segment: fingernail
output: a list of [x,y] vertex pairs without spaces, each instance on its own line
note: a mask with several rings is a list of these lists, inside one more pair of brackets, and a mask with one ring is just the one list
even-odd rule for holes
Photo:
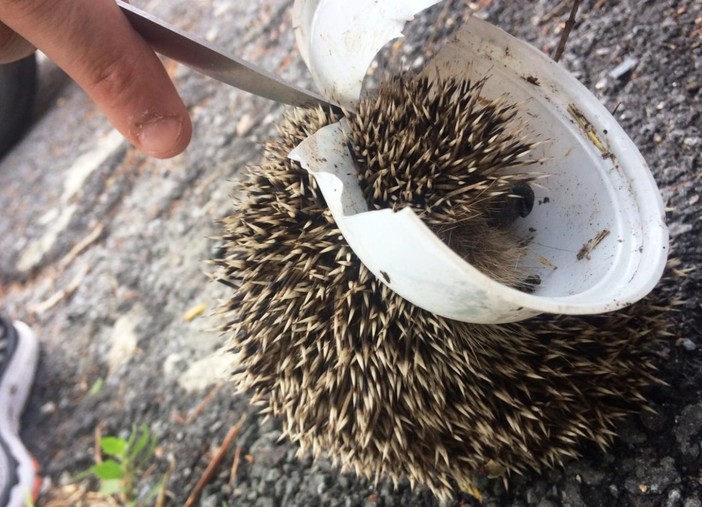
[[182,120],[177,117],[160,117],[148,121],[142,124],[137,134],[137,136],[141,149],[147,153],[154,156],[165,156],[173,154],[176,148],[183,129]]

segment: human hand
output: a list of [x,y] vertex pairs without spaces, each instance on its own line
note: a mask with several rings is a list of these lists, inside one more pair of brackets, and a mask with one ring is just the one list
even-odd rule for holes
[[31,54],[35,47],[40,49],[78,83],[106,115],[112,124],[133,144],[145,153],[158,158],[169,158],[182,152],[190,141],[192,127],[188,112],[160,61],[148,44],[136,33],[113,0],[0,0],[0,64],[10,62]]

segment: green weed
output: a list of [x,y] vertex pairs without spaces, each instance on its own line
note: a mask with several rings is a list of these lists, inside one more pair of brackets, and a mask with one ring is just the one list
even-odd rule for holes
[[140,483],[154,459],[154,453],[158,440],[150,431],[147,425],[143,424],[138,427],[134,426],[128,438],[109,436],[101,437],[98,443],[102,454],[105,458],[77,476],[77,480],[92,476],[98,479],[100,483],[100,494],[107,496],[114,496],[124,505],[128,507],[141,507],[147,505],[165,489],[167,480],[167,473],[143,498],[139,498],[138,493]]

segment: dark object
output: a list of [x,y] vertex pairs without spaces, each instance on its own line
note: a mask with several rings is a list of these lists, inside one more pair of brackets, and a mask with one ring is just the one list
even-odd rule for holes
[[4,156],[9,150],[22,136],[31,121],[31,113],[36,90],[37,76],[37,66],[35,56],[31,56],[12,63],[0,65],[0,158]]
[[510,226],[520,217],[527,217],[533,209],[535,199],[535,195],[532,189],[528,183],[523,180],[512,185],[509,194],[502,196],[501,201],[498,206],[494,206],[489,214],[490,224],[495,227],[502,228],[506,228]]
[[535,194],[527,182],[517,182],[512,188],[512,193],[520,197],[516,202],[517,212],[519,216],[523,218],[529,215],[533,209]]

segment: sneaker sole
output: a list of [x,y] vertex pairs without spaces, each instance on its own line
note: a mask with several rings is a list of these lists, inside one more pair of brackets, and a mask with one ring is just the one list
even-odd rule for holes
[[17,462],[17,482],[10,492],[8,507],[24,506],[35,488],[35,465],[33,459],[26,449],[19,437],[19,429],[20,417],[30,392],[35,374],[39,351],[38,341],[30,328],[22,322],[17,321],[13,323],[17,334],[16,344],[0,380],[0,443],[9,451],[9,455]]

